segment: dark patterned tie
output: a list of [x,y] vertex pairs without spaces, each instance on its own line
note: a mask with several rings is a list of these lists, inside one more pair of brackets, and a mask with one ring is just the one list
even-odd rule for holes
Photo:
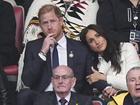
[[65,105],[67,102],[67,100],[63,98],[58,101],[62,104],[60,105]]
[[52,57],[52,68],[54,68],[58,66],[59,64],[58,54],[57,47],[58,43],[57,42],[54,46]]

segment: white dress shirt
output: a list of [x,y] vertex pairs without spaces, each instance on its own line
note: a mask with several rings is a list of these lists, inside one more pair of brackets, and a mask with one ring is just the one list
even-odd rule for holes
[[[64,36],[56,43],[58,43],[57,47],[59,60],[59,65],[67,65],[67,41],[65,36]],[[51,82],[48,87],[47,87],[45,91],[53,91],[53,87]],[[51,54],[51,60],[52,58],[53,47],[50,48]],[[51,64],[52,64],[52,63],[51,62]]]
[[[64,36],[56,43],[58,43],[57,47],[58,53],[58,55],[59,59],[58,57],[59,61],[59,65],[67,65],[67,41],[65,36]],[[53,47],[50,48],[51,52],[51,60],[52,58]],[[52,63],[51,62],[51,64],[52,64]]]

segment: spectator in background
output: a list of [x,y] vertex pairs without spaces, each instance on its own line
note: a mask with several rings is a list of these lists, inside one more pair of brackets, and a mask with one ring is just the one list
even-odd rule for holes
[[[98,11],[97,16],[97,24],[98,24],[104,28],[107,33],[107,34],[110,38],[111,39],[118,42],[127,42],[131,41],[135,46],[138,52],[140,48],[140,0],[104,0]],[[135,40],[134,35],[134,34],[138,34],[136,38]]]
[[103,30],[102,28],[97,25],[91,24],[81,31],[81,41],[94,53],[95,57],[93,60],[93,66],[92,68],[93,72],[91,75],[87,76],[87,79],[90,84],[98,82],[100,80],[102,80],[108,84],[112,86],[113,87],[107,88],[105,87],[101,90],[105,96],[111,96],[116,94],[117,90],[127,90],[126,82],[125,80],[126,74],[132,67],[139,66],[140,64],[140,60],[135,48],[134,47],[131,43],[114,43],[106,34]]
[[[31,94],[47,91],[53,90],[52,86],[51,79],[52,70],[54,62],[59,61],[58,65],[67,65],[73,69],[75,76],[77,79],[76,84],[74,88],[74,91],[85,94],[91,93],[92,90],[86,80],[86,75],[90,74],[89,73],[90,67],[90,59],[87,58],[91,55],[90,54],[86,47],[79,41],[73,40],[69,38],[66,37],[66,33],[64,33],[63,26],[63,16],[60,10],[57,6],[51,5],[47,4],[49,5],[44,5],[40,10],[38,14],[40,25],[42,30],[45,37],[32,41],[30,41],[27,45],[25,53],[24,65],[23,70],[22,79],[25,85],[29,88],[26,92],[21,90],[20,95],[19,93],[18,105],[27,105],[26,102],[31,102],[27,104],[31,105],[32,104],[31,96],[35,97],[36,96]],[[55,55],[58,55],[57,60],[53,60],[53,56],[54,48],[58,50],[56,54]],[[57,45],[57,47],[54,46]]]
[[16,28],[16,24],[14,11],[12,5],[7,2],[6,2],[2,0],[0,0],[0,21],[1,19],[0,26],[0,61],[1,61],[3,66],[11,65],[13,64],[17,64],[19,59],[19,54],[15,46],[15,40]]
[[[45,92],[39,95],[36,100],[35,99],[34,105],[93,105],[92,102],[92,98],[88,96],[81,95],[74,92],[71,92],[71,90],[74,86],[76,82],[76,78],[74,76],[73,70],[67,66],[63,65],[61,65],[57,67],[53,70],[52,74],[52,78],[51,80],[53,85],[54,91],[49,92]],[[61,102],[65,102],[65,104],[61,104]]]
[[120,93],[119,95],[112,97],[112,101],[107,104],[110,105],[140,105],[140,67],[134,67],[132,68],[128,71],[128,72],[126,76],[126,80],[128,89],[128,92]]
[[[27,42],[33,40],[38,39],[38,34],[43,31],[40,28],[37,14],[38,14],[39,9],[45,4],[53,4],[57,6],[61,9],[63,15],[64,23],[64,30],[67,34],[67,37],[69,37],[73,39],[79,40],[79,31],[80,33],[82,29],[89,24],[93,23],[94,25],[96,22],[96,14],[98,9],[98,5],[97,0],[34,0],[29,9],[25,22],[25,27],[24,42],[22,42],[26,45]],[[17,87],[18,91],[21,87],[22,89],[21,85],[22,81],[21,80],[21,76],[23,67],[24,51],[20,58],[19,62],[18,85]]]

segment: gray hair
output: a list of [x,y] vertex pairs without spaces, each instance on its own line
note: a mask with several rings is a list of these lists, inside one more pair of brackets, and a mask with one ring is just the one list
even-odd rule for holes
[[134,70],[140,70],[140,66],[137,66],[132,68],[127,72],[126,76],[126,80],[127,80],[129,72],[133,71]]

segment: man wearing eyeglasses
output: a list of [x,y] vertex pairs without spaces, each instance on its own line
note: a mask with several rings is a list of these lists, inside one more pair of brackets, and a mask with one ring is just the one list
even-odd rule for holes
[[91,93],[91,88],[87,82],[86,77],[89,73],[91,63],[89,60],[91,59],[88,59],[90,54],[86,47],[79,41],[73,40],[66,37],[67,36],[63,29],[64,26],[63,17],[60,10],[57,6],[51,5],[44,5],[39,11],[38,15],[39,19],[40,26],[43,32],[43,38],[32,41],[28,43],[26,47],[25,54],[24,64],[22,78],[24,84],[29,88],[27,92],[25,89],[21,91],[18,97],[18,105],[32,105],[32,98],[34,101],[35,94],[41,92],[48,91],[52,91],[52,85],[51,81],[52,69],[57,65],[66,65],[72,68],[77,79],[76,83],[73,89],[75,92],[86,94]]
[[34,105],[92,105],[92,98],[88,96],[81,95],[73,92],[71,92],[71,90],[74,86],[76,82],[76,77],[75,79],[74,74],[72,70],[72,69],[67,66],[63,65],[61,65],[57,67],[53,70],[52,75],[52,76],[51,80],[53,85],[54,91],[46,92],[43,93],[38,96],[37,97],[36,101],[35,101]]

